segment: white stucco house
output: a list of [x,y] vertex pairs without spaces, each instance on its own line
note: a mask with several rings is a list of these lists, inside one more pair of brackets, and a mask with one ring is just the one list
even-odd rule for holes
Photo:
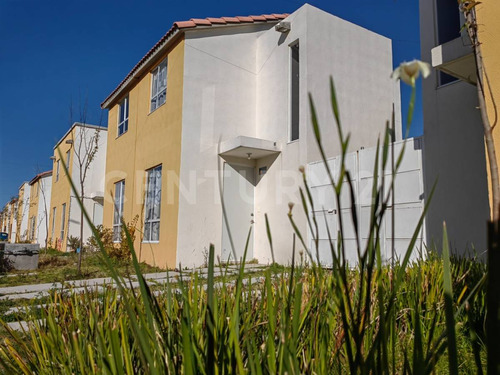
[[[80,237],[81,210],[77,197],[81,197],[80,177],[84,176],[84,189],[83,204],[94,225],[102,225],[102,220],[104,188],[107,133],[107,128],[100,126],[83,123],[75,122],[70,128],[54,146],[52,174],[50,208],[49,236],[52,246],[63,251],[70,250],[67,245],[69,236]],[[90,226],[84,218],[83,233],[84,244],[92,234]],[[72,190],[69,180],[64,171],[63,162],[67,167],[71,178],[76,188],[76,193]]]
[[[311,123],[308,96],[309,92],[314,100],[328,157],[339,156],[340,149],[330,102],[329,77],[334,79],[344,131],[352,134],[350,151],[375,146],[395,105],[397,138],[401,138],[399,85],[390,79],[392,68],[392,45],[389,39],[306,4],[276,24],[256,24],[216,29],[203,28],[186,33],[183,127],[180,183],[188,186],[192,171],[214,171],[220,162],[223,170],[222,187],[226,211],[237,256],[242,255],[248,232],[252,225],[248,258],[267,263],[272,261],[264,216],[268,214],[276,262],[289,263],[292,252],[292,228],[288,219],[289,202],[295,202],[294,217],[303,233],[307,236],[307,227],[298,189],[302,179],[298,168],[320,159]],[[200,263],[203,259],[198,253],[213,241],[225,260],[231,255],[231,246],[217,197],[216,185],[205,184],[198,191],[196,205],[181,194],[179,208],[178,261],[187,265]]]
[[[109,137],[106,174],[118,176],[107,180],[106,191],[118,191],[105,205],[104,225],[112,226],[115,206],[127,222],[138,212],[147,224],[147,207],[154,207],[156,230],[154,240],[136,239],[136,247],[144,254],[154,254],[146,260],[162,266],[198,266],[204,262],[209,244],[213,243],[221,260],[234,259],[230,237],[233,241],[237,259],[242,256],[248,234],[251,229],[247,258],[267,263],[272,261],[265,220],[267,214],[272,233],[275,261],[286,264],[291,260],[293,231],[288,218],[289,202],[294,202],[294,220],[307,237],[306,216],[302,208],[299,190],[303,180],[298,168],[320,161],[320,157],[310,120],[309,93],[313,97],[328,159],[340,155],[340,147],[331,107],[329,81],[331,75],[335,83],[344,133],[351,133],[349,151],[375,147],[395,109],[396,140],[401,140],[400,95],[399,84],[390,78],[393,69],[391,40],[305,3],[291,14],[195,19],[175,23],[163,38],[152,48],[102,104],[109,112],[109,132],[117,132],[117,139]],[[151,154],[141,142],[152,135],[144,130],[157,120],[163,129],[181,127],[178,156],[174,145],[161,147],[156,154]],[[166,94],[158,110],[155,93],[158,79]],[[121,173],[119,160],[126,160],[135,170]],[[180,159],[178,173],[169,162]],[[228,225],[223,219],[221,196],[224,202]],[[127,131],[123,133],[122,122],[127,119]],[[170,96],[180,91],[183,100]],[[149,102],[156,104],[150,111]],[[154,196],[154,206],[148,201]]]

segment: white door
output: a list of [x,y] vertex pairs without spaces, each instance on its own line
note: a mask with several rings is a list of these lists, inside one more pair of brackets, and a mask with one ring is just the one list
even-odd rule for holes
[[[254,217],[254,197],[255,175],[255,168],[253,167],[225,163],[223,173],[223,197],[226,210],[227,222],[223,217],[222,246],[222,260],[226,261],[228,260],[235,261],[235,256],[232,249],[229,234],[230,233],[232,238],[236,255],[236,261],[240,261],[244,254],[245,246],[249,231],[252,226]],[[249,242],[246,259],[247,261],[253,259],[253,227]]]

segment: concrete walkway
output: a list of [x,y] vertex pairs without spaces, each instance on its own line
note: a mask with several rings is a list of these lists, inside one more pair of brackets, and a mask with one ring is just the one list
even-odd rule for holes
[[[69,281],[62,283],[49,283],[17,286],[0,288],[0,300],[18,300],[22,304],[21,300],[36,299],[49,295],[52,290],[79,292],[83,293],[90,290],[95,291],[100,291],[109,286],[115,287],[116,285],[111,277]],[[183,280],[188,281],[196,274],[199,278],[204,279],[208,273],[208,268],[199,268],[180,272],[176,271],[145,274],[143,275],[150,286],[159,286],[167,284],[167,282],[177,282],[181,276]],[[45,304],[34,304],[30,306],[25,305],[12,307],[5,312],[4,316],[26,312],[27,309],[38,308],[42,308],[46,306]],[[224,275],[233,276],[237,275],[239,270],[237,266],[229,266],[220,270],[218,266],[214,271],[214,276],[216,277]],[[11,329],[21,331],[28,329],[30,322],[22,321],[6,323]],[[268,266],[260,265],[250,264],[245,266],[245,275],[249,275],[263,270]],[[134,275],[128,279],[124,279],[126,286],[134,288],[140,287],[136,276]],[[243,284],[260,282],[265,279],[261,276],[244,278]],[[216,282],[214,287],[219,288],[224,286],[222,282]],[[152,293],[158,295],[162,293],[162,290],[157,290]],[[177,291],[180,293],[181,289],[174,289]]]
[[[72,290],[77,292],[95,288],[99,289],[105,286],[115,286],[114,280],[109,276],[104,278],[98,278],[82,280],[75,280],[63,282],[24,285],[0,288],[0,300],[13,299],[27,299],[38,298],[49,295],[51,290]],[[169,282],[177,282],[182,275],[183,280],[189,280],[195,273],[201,278],[206,278],[208,273],[208,268],[198,268],[189,270],[152,273],[143,275],[150,285],[158,285],[165,284]],[[239,266],[231,265],[226,268],[222,268],[216,267],[214,271],[214,277],[220,276],[227,271],[227,275],[237,275]],[[255,264],[248,264],[245,267],[245,274],[261,271],[268,266]],[[136,275],[132,275],[129,279],[125,278],[124,280],[127,286],[135,288],[139,286]]]

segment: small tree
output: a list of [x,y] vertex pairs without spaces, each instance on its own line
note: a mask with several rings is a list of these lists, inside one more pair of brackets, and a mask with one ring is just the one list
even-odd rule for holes
[[[80,274],[81,270],[81,266],[84,240],[83,236],[84,228],[84,217],[83,206],[85,199],[85,183],[87,179],[88,172],[99,150],[99,145],[100,129],[87,125],[87,103],[86,100],[82,108],[80,104],[79,122],[73,133],[72,145],[73,151],[73,165],[77,167],[78,174],[77,177],[77,186],[79,190],[79,199],[82,204],[82,208],[80,214],[80,249],[78,259],[78,273]],[[70,122],[72,122],[73,114],[73,106],[71,103],[70,108]],[[66,170],[69,171],[69,166],[66,166]]]

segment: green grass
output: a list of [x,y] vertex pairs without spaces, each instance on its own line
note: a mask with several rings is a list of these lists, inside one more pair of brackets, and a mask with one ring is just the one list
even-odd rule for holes
[[[223,278],[205,281],[194,276],[190,281],[165,286],[159,296],[151,299],[154,319],[151,327],[147,320],[147,309],[137,291],[108,290],[104,293],[90,292],[65,296],[55,291],[47,301],[47,308],[34,312],[32,318],[43,318],[46,322],[36,326],[26,335],[12,333],[11,346],[0,344],[0,366],[14,374],[22,373],[6,350],[14,348],[29,369],[39,374],[52,373],[121,373],[117,367],[135,369],[127,373],[151,373],[146,366],[149,360],[142,358],[140,332],[151,347],[152,362],[164,373],[189,373],[186,361],[190,361],[194,373],[210,373],[209,368],[213,366],[214,373],[234,373],[240,362],[245,372],[278,373],[349,373],[349,363],[346,351],[346,334],[339,307],[331,296],[332,289],[338,280],[332,271],[319,271],[312,268],[298,266],[294,268],[283,268],[273,275],[267,269],[265,280],[248,286],[238,286],[238,281]],[[416,318],[419,322],[424,347],[446,331],[443,285],[443,261],[438,258],[431,258],[408,267],[403,285],[395,300],[397,340],[394,344],[396,373],[403,373],[406,359],[413,357],[415,348]],[[467,314],[457,314],[457,361],[461,374],[477,373],[469,332]],[[454,289],[473,288],[481,278],[485,265],[469,260],[453,259],[451,269],[451,278]],[[352,286],[352,292],[348,297],[358,302],[360,274],[354,269],[347,277]],[[447,372],[446,350],[437,360],[433,367],[436,374]],[[378,321],[374,317],[365,327],[367,337],[373,338],[377,331]],[[372,317],[379,316],[376,288],[370,301]],[[382,268],[383,288],[389,288],[391,273],[390,268]],[[485,291],[482,287],[473,302],[481,309]],[[204,288],[217,281],[226,285],[221,288]],[[453,296],[454,307],[459,306],[461,292]],[[464,267],[475,270],[464,279]],[[132,303],[133,317],[127,311],[127,303]],[[154,351],[152,341],[158,341],[159,352]],[[485,357],[484,346],[479,353],[482,362]],[[133,328],[135,318],[138,331]],[[371,347],[367,341],[365,351]],[[244,273],[242,280],[250,276]]]
[[[71,252],[65,253],[52,249],[41,249],[39,256],[39,269],[30,271],[12,271],[7,274],[0,275],[0,287],[46,283],[62,282],[72,280],[79,280],[92,278],[107,277],[111,275],[109,270],[101,266],[103,263],[101,252],[95,252],[85,253],[82,264],[82,272],[79,274],[77,270],[78,254]],[[130,259],[119,260],[117,259],[111,259],[113,266],[121,276],[128,276],[135,273]],[[162,271],[160,268],[141,263],[140,268],[143,273],[158,272]]]

